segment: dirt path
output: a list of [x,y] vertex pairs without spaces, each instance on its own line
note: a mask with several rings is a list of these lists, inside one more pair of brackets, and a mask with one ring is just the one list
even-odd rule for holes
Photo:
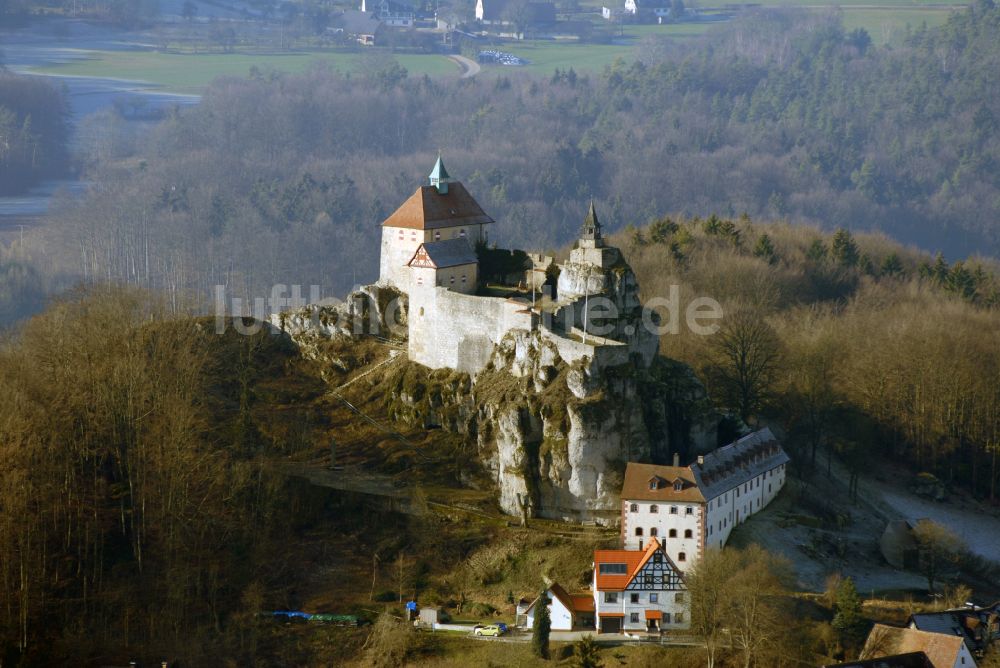
[[467,57],[460,55],[452,55],[447,57],[458,65],[462,70],[461,78],[470,78],[476,76],[481,71],[481,67],[478,63]]

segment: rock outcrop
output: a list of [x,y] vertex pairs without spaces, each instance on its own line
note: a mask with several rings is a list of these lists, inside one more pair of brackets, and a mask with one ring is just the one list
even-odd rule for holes
[[479,459],[497,485],[500,508],[512,515],[519,515],[525,502],[533,516],[614,523],[619,516],[618,501],[626,461],[668,461],[674,451],[686,456],[715,446],[716,417],[700,384],[686,366],[658,357],[648,369],[641,364],[627,364],[612,368],[594,369],[583,360],[569,364],[561,359],[554,345],[538,332],[512,331],[496,346],[489,366],[473,380],[465,374],[443,370],[431,371],[414,363],[399,369],[387,384],[387,400],[393,419],[460,432],[475,443]]

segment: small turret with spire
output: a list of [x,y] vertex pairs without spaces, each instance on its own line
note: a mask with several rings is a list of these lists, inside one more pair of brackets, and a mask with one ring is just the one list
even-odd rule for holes
[[601,231],[601,225],[597,215],[593,199],[591,199],[588,213],[584,221],[581,231],[579,247],[586,248],[600,248],[604,246],[604,243]]
[[443,195],[448,193],[448,185],[452,180],[443,163],[440,151],[439,150],[437,160],[429,176],[429,181],[431,186],[436,188],[439,194]]

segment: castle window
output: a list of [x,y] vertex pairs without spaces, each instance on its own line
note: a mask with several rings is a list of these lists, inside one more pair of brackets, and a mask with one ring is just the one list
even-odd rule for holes
[[686,529],[684,533],[684,537],[687,538],[691,538],[693,537],[693,533],[691,529]]
[[677,491],[681,491],[683,487],[683,482],[679,480],[674,482],[674,490]]
[[440,231],[436,231],[434,237],[435,237],[435,241],[439,241],[441,239],[441,235]]
[[686,561],[686,553],[681,551],[678,555],[678,562],[682,562]]
[[424,307],[420,307],[419,311],[419,315],[422,316],[424,315]]
[[657,537],[658,535],[658,528],[654,527],[652,527],[651,526],[649,535],[652,537]]
[[678,507],[676,506],[671,506],[670,510],[670,514],[678,514]]
[[417,284],[419,285],[423,285],[423,281],[422,276],[418,276],[417,279]]
[[658,505],[654,504],[650,506],[650,508],[649,512],[652,513],[658,513]]
[[453,285],[454,285],[455,281],[455,277],[453,276],[451,276],[450,279],[450,284]]
[[677,530],[675,529],[670,529],[669,532],[669,537],[672,538],[676,538],[677,536]]
[[638,504],[634,503],[630,504],[630,512],[638,512]]
[[687,506],[685,510],[685,514],[688,515],[692,515],[695,509],[691,506]]
[[643,535],[643,531],[642,527],[637,527],[635,530],[635,535],[637,536],[641,536]]
[[461,281],[464,285],[466,282],[466,276],[464,275],[462,275],[461,280]]

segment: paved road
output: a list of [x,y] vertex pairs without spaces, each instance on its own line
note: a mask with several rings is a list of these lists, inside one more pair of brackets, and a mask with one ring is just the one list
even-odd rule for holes
[[481,67],[478,63],[467,57],[460,55],[452,55],[447,57],[458,64],[462,68],[463,72],[459,78],[470,78],[476,76],[481,71]]

